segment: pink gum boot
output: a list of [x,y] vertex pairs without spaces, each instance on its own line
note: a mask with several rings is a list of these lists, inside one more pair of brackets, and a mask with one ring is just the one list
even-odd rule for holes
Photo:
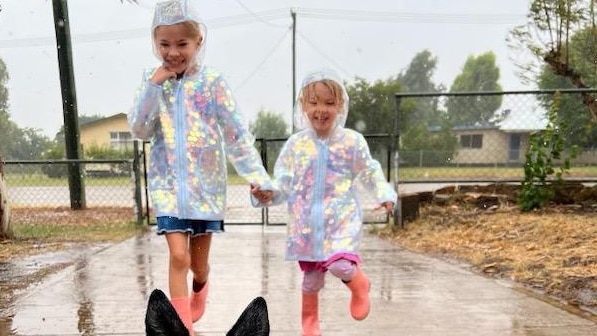
[[361,320],[365,319],[368,315],[370,311],[370,302],[369,295],[370,283],[368,278],[360,268],[357,268],[355,274],[351,280],[345,284],[350,289],[352,294],[350,304],[350,310],[352,317],[356,320]]
[[182,321],[187,328],[190,336],[195,336],[194,332],[193,325],[191,318],[190,301],[188,297],[182,297],[180,298],[172,298],[171,303],[174,308]]
[[302,293],[302,336],[321,336],[320,326],[319,325],[318,302],[318,293]]
[[192,292],[190,299],[190,304],[192,321],[195,322],[199,320],[203,315],[205,311],[206,304],[206,300],[208,293],[209,282],[206,282],[203,288],[198,292]]

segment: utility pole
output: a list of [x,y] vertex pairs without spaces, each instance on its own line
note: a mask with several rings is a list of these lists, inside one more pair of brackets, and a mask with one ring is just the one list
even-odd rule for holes
[[295,127],[294,116],[294,106],[296,98],[296,12],[293,7],[291,10],[292,24],[292,105],[291,116],[292,134],[296,131]]
[[[77,160],[81,159],[80,153],[79,136],[78,116],[72,57],[72,48],[67,4],[67,0],[53,0],[53,10],[55,29],[62,98],[66,157],[70,160]],[[70,195],[71,209],[77,210],[86,208],[82,169],[80,162],[72,161],[68,163],[68,179]]]

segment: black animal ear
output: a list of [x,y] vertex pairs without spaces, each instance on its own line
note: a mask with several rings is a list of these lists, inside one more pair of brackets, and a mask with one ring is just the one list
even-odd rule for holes
[[160,289],[154,289],[149,298],[145,319],[146,335],[149,336],[189,336],[189,331],[185,326],[167,297]]
[[269,321],[266,300],[262,297],[257,297],[246,307],[234,325],[226,335],[227,336],[269,336],[270,331]]

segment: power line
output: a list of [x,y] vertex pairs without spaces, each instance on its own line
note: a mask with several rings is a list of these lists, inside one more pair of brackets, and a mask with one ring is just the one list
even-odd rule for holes
[[264,19],[258,14],[253,11],[249,8],[242,2],[239,0],[235,0],[235,2],[251,15],[259,21],[267,25],[274,27],[283,28],[287,28],[287,26],[285,26],[273,24],[268,21]]
[[302,40],[308,44],[309,46],[323,57],[341,72],[347,77],[351,76],[348,72],[343,69],[343,67],[338,64],[334,59],[330,57],[326,54],[312,42],[303,34],[299,31],[298,33]]
[[260,62],[258,64],[249,74],[249,75],[242,80],[240,84],[237,85],[234,89],[234,91],[237,91],[245,85],[263,66],[271,57],[274,53],[280,46],[290,31],[290,27],[284,34],[277,42],[271,50],[267,53],[266,54],[265,58]]
[[[358,21],[405,23],[438,23],[461,24],[481,24],[485,25],[498,24],[508,24],[519,23],[527,17],[523,15],[509,14],[457,14],[423,13],[378,12],[372,11],[327,9],[319,9],[297,8],[296,12],[302,16],[310,18],[329,20]],[[252,24],[256,22],[261,22],[277,28],[287,28],[283,25],[270,24],[273,20],[288,19],[287,10],[283,8],[258,12],[253,12],[239,0],[234,0],[249,13],[248,14],[224,17],[205,21],[210,29],[215,29],[239,25]],[[123,30],[82,34],[73,35],[73,43],[87,43],[140,38],[145,38],[149,36],[148,29],[143,28]],[[46,46],[55,44],[54,37],[42,37],[38,38],[32,38],[0,40],[0,49],[13,48]]]
[[[272,10],[258,13],[224,17],[211,20],[206,20],[206,24],[210,30],[227,27],[254,23],[258,21],[265,22],[270,20],[287,19],[287,13],[282,10]],[[149,38],[150,34],[148,28],[131,29],[93,33],[79,34],[73,35],[73,43],[77,44],[97,42],[105,42],[117,40],[122,40],[140,38]],[[33,47],[55,45],[55,37],[49,37],[29,38],[4,40],[0,40],[0,49],[10,48]],[[258,15],[259,20],[256,20],[255,15]],[[286,28],[286,26],[278,26]]]
[[516,14],[463,14],[441,13],[413,13],[364,11],[360,10],[319,9],[298,9],[297,13],[307,17],[335,20],[360,21],[387,22],[410,23],[440,23],[463,24],[482,24],[486,25],[497,24],[513,24],[522,22],[526,19],[526,15]]
[[[210,20],[206,20],[206,24],[210,27],[218,28],[227,26],[245,24],[258,22],[266,22],[281,19],[288,19],[285,9],[277,9],[275,10],[271,10],[260,12],[249,12],[249,14],[239,15],[219,18]],[[286,28],[286,26],[273,25],[277,27]]]

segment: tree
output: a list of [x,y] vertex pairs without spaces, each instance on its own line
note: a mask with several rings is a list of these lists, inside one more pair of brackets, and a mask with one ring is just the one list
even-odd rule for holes
[[[385,80],[378,80],[373,83],[369,83],[365,79],[357,78],[354,84],[345,86],[350,99],[349,104],[349,111],[346,123],[346,127],[354,129],[366,135],[379,134],[396,134],[394,129],[396,117],[394,98],[395,93],[402,91],[402,86],[396,77],[392,77]],[[383,149],[390,147],[390,143],[369,138],[368,143],[372,152],[376,152]]]
[[0,132],[2,139],[0,143],[0,151],[5,159],[12,160],[29,160],[39,158],[50,146],[50,139],[46,136],[41,134],[40,130],[29,128],[25,128],[21,129],[14,121],[12,121],[8,112],[8,93],[5,85],[8,75],[1,59],[0,60]]
[[380,80],[370,83],[361,78],[357,78],[354,84],[345,86],[349,97],[350,97],[348,119],[347,117],[346,127],[354,129],[365,134],[390,134],[394,133],[394,122],[395,118],[394,99],[394,93],[402,91],[402,86],[396,77],[392,77],[385,80]]
[[249,129],[253,134],[257,138],[271,139],[282,138],[287,138],[289,134],[288,131],[289,127],[280,114],[273,113],[273,112],[264,110],[260,110],[254,123],[249,123]]
[[[556,75],[566,78],[575,88],[586,88],[590,87],[589,79],[585,75],[596,72],[597,66],[595,57],[597,48],[597,15],[595,11],[596,0],[532,0],[529,7],[528,22],[513,29],[508,40],[513,48],[517,50],[528,50],[534,56],[531,61],[518,63],[520,70],[519,74],[523,80],[533,81],[538,72],[545,65]],[[572,37],[579,34],[586,34],[586,46],[591,52],[588,60],[594,64],[586,63],[593,71],[588,73],[580,63],[575,63],[575,58]],[[593,122],[597,122],[597,101],[594,94],[586,92],[581,95],[583,103],[586,107]]]
[[[565,78],[572,87],[582,89],[590,87],[590,82],[596,71],[597,30],[596,23],[595,0],[532,0],[530,4],[527,23],[512,30],[509,39],[513,49],[530,51],[533,57],[530,61],[518,63],[520,77],[526,81],[539,80],[539,85],[566,86],[560,79]],[[584,121],[590,119],[593,123],[597,123],[597,101],[594,94],[587,91],[580,93],[579,100],[587,109],[574,108],[579,105],[566,97],[567,103],[550,97],[542,99],[543,105],[550,105],[550,110],[556,110],[550,115],[551,129],[557,131],[539,133],[539,141],[543,147],[548,137],[552,137],[551,141],[559,144],[563,144],[568,148],[575,143],[592,143],[590,137],[594,135],[593,131],[575,132]],[[568,152],[570,157],[561,157],[561,150],[542,152],[540,146],[530,146],[527,157],[541,157],[540,161],[534,162],[533,169],[545,171],[547,175],[553,175],[556,170],[548,163],[558,159],[564,159],[561,171],[565,172],[570,168],[569,161],[575,155],[575,148]],[[583,47],[588,53],[588,62],[583,62],[580,57]],[[586,113],[589,117],[584,120],[576,116],[581,113]],[[527,197],[522,201],[532,205],[533,197]],[[561,181],[561,174],[555,176],[557,181]],[[532,186],[536,181],[527,181]],[[538,75],[538,68],[544,73]],[[590,136],[583,140],[584,135]],[[576,44],[583,45],[581,49]]]
[[[256,138],[267,139],[286,139],[289,135],[289,127],[286,123],[281,115],[265,110],[260,110],[254,123],[250,123],[249,128]],[[267,147],[265,151],[269,154],[264,158],[264,165],[270,172],[274,165],[284,143],[283,141],[268,141],[264,143]],[[262,145],[263,143],[258,144]]]
[[2,141],[0,144],[0,153],[3,153],[4,157],[10,159],[11,155],[12,147],[9,140],[14,139],[17,127],[15,123],[11,121],[8,111],[9,104],[8,101],[8,90],[6,85],[9,79],[9,75],[5,64],[1,58],[0,61],[0,134],[2,134]]
[[[487,52],[478,56],[469,56],[465,63],[461,74],[456,77],[450,89],[450,93],[465,92],[502,91],[502,89],[498,81],[500,76],[500,72],[496,62],[496,58],[494,52]],[[501,105],[502,99],[502,95],[472,95],[470,96],[453,96],[449,97],[446,105],[450,122],[455,126],[471,125],[477,123],[485,123],[491,121],[494,117],[495,112]]]
[[[430,51],[424,50],[415,55],[406,70],[398,75],[398,80],[402,85],[404,92],[417,93],[438,93],[444,90],[443,85],[437,85],[433,82],[432,78],[437,65],[437,57],[433,57]],[[441,124],[442,117],[438,111],[438,106],[439,96],[433,97],[418,97],[414,98],[416,106],[415,111],[418,120],[422,120],[429,126],[436,126]]]
[[[2,152],[2,148],[0,148],[0,239],[4,239],[11,238],[12,234],[12,230],[10,224],[10,213],[9,204],[7,200],[7,195],[8,193],[5,186],[4,179]],[[8,105],[8,91],[6,87],[6,83],[8,79],[8,74],[5,63],[0,58],[0,131],[4,138],[11,136],[4,132],[3,125],[6,125],[8,121],[8,115],[7,111]]]
[[[439,96],[422,96],[418,97],[401,98],[401,109],[402,114],[400,118],[402,124],[401,131],[400,156],[402,161],[408,164],[417,164],[438,165],[445,164],[453,153],[456,145],[456,138],[452,135],[450,127],[446,124],[446,112],[439,109]],[[443,85],[437,85],[433,82],[432,78],[437,65],[437,59],[427,49],[416,54],[405,71],[399,75],[398,79],[406,92],[431,94],[438,93],[444,90]]]
[[[590,113],[586,113],[587,107],[583,104],[583,100],[581,94],[563,94],[559,97],[561,102],[558,110],[556,122],[563,132],[567,147],[573,146],[584,147],[584,148],[593,147],[597,144],[597,123],[592,123]],[[577,70],[582,77],[584,82],[591,87],[597,87],[597,75],[595,71],[595,66],[594,59],[597,54],[596,45],[593,44],[592,29],[589,28],[576,32],[571,38],[569,45],[569,64]],[[540,89],[574,89],[573,83],[567,77],[556,74],[551,66],[544,65],[538,75],[537,84]],[[554,98],[550,95],[542,95],[538,97],[547,112],[553,104]]]
[[19,160],[32,160],[39,159],[52,145],[52,141],[46,136],[40,133],[40,130],[31,128],[17,128],[17,132],[18,136],[13,139],[14,147],[12,151],[12,158]]

